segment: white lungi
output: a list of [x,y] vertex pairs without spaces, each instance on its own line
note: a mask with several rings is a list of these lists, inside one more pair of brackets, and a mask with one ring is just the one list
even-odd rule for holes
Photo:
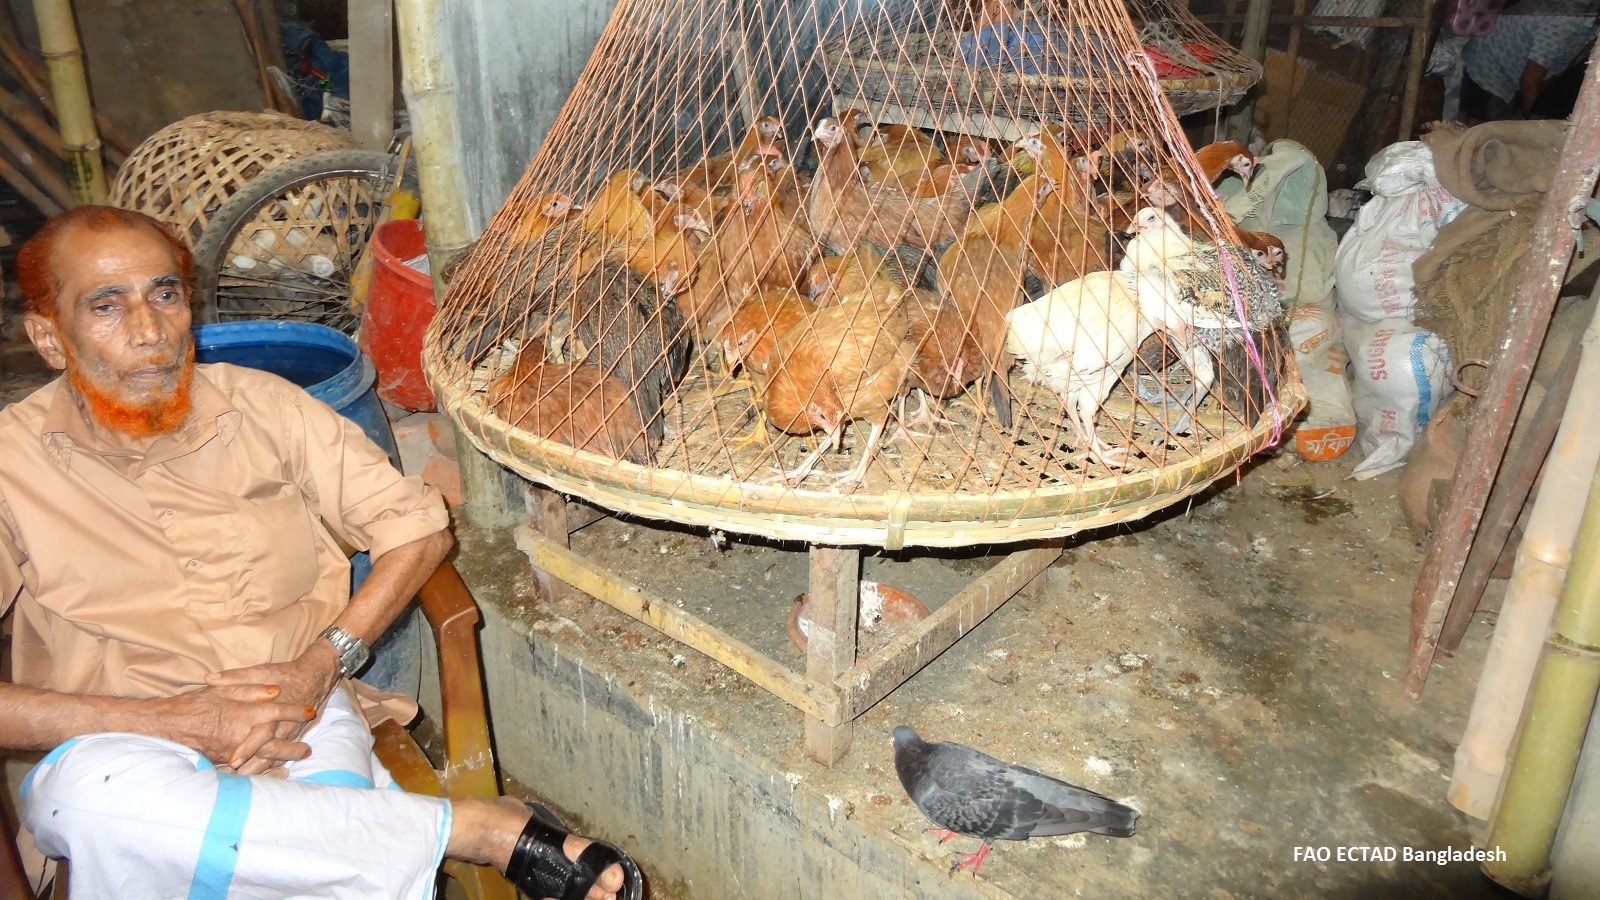
[[313,751],[307,759],[286,764],[287,778],[224,774],[196,751],[166,740],[135,734],[94,734],[70,740],[55,748],[29,773],[22,787],[23,821],[46,856],[69,860],[72,898],[220,900],[224,898],[430,898],[450,830],[450,806],[445,800],[402,792],[372,753],[373,738],[342,690],[333,693],[321,717],[302,738]]

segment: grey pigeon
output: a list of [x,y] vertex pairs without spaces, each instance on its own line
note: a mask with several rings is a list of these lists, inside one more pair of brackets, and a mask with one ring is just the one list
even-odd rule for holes
[[1095,793],[1019,766],[1008,764],[969,747],[949,742],[927,743],[911,727],[899,726],[893,732],[896,772],[906,792],[921,812],[944,832],[944,841],[957,833],[983,841],[980,851],[966,855],[952,870],[971,865],[975,875],[994,840],[1022,840],[1038,836],[1057,836],[1086,831],[1117,837],[1132,836],[1139,811]]

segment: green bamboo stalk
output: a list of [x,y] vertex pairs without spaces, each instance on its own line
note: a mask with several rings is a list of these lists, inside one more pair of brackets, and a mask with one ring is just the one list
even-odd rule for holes
[[1528,708],[1498,807],[1492,816],[1486,847],[1503,851],[1504,859],[1483,863],[1484,871],[1495,881],[1525,896],[1541,896],[1550,878],[1551,848],[1562,817],[1600,685],[1600,470],[1597,466],[1574,546],[1572,562],[1550,637],[1546,641]]
[[75,20],[70,0],[33,0],[39,29],[42,53],[49,73],[51,90],[58,112],[62,143],[67,152],[67,180],[77,201],[83,203],[104,204],[108,195],[101,157],[101,143],[97,132]]

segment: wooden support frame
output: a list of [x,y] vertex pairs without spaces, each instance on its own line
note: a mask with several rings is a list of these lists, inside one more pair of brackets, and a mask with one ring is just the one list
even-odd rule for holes
[[[1064,543],[1059,539],[1009,554],[909,632],[870,658],[858,658],[856,640],[859,609],[860,549],[851,547],[811,546],[810,551],[810,620],[805,673],[797,672],[737,638],[691,614],[657,594],[590,561],[568,547],[569,528],[578,517],[570,515],[564,497],[543,487],[529,486],[530,524],[516,529],[516,544],[529,558],[542,585],[548,580],[567,584],[729,668],[804,714],[804,751],[821,765],[832,766],[845,757],[853,744],[854,721],[967,634],[1014,595],[1042,589],[1045,570],[1060,557]],[[585,513],[581,527],[595,520]]]

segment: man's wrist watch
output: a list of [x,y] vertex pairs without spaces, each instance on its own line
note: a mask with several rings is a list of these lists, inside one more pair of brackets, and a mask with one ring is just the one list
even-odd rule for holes
[[336,625],[331,625],[320,635],[332,644],[338,654],[341,677],[351,677],[365,665],[370,656],[369,649],[363,641]]

